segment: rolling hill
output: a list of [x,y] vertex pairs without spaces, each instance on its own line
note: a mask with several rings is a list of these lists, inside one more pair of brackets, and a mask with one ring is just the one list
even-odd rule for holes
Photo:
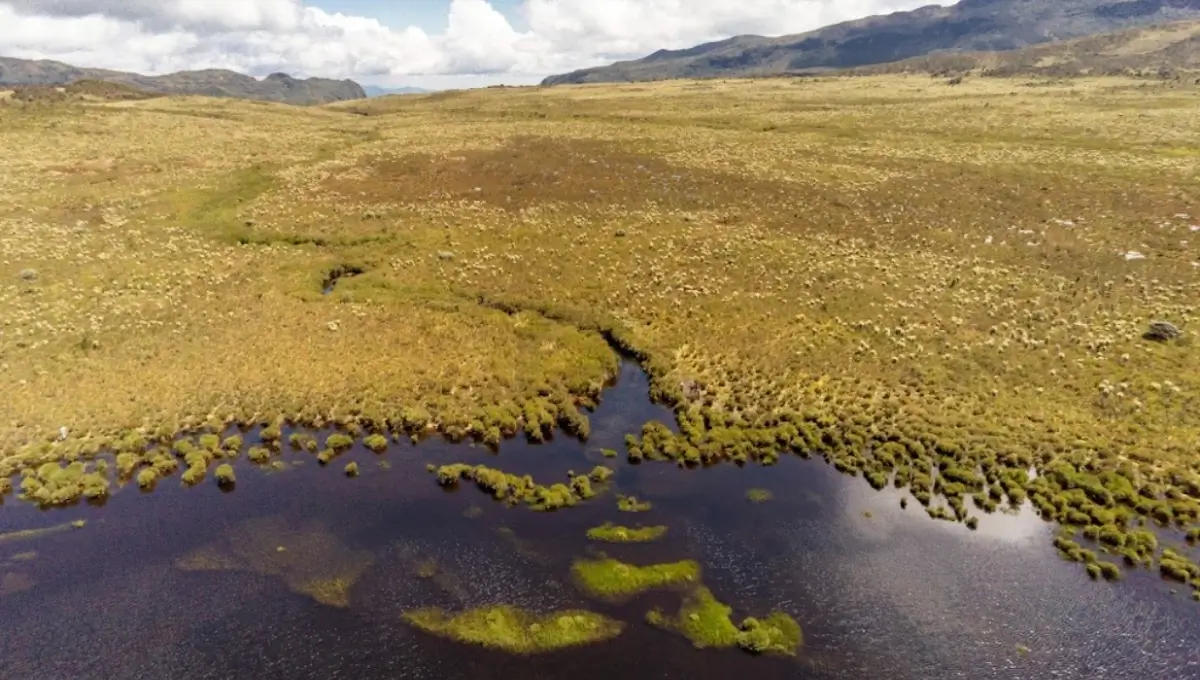
[[898,61],[942,51],[1008,51],[1038,44],[1181,20],[1200,19],[1200,0],[963,0],[950,7],[933,6],[840,23],[802,34],[777,37],[739,36],[682,50],[660,50],[644,58],[550,77],[543,81],[543,85],[787,74],[843,69]]
[[895,62],[853,69],[857,74],[877,74],[919,72],[946,74],[972,72],[995,76],[1018,75],[1043,75],[1057,77],[1113,75],[1152,75],[1162,77],[1191,77],[1200,72],[1200,20],[1171,23],[1037,45],[1013,51],[938,53]]
[[302,105],[318,104],[367,97],[363,88],[353,81],[316,78],[297,79],[282,73],[273,73],[262,79],[227,70],[184,71],[158,76],[149,76],[127,72],[77,67],[51,60],[29,60],[0,57],[0,88],[16,86],[64,86],[82,80],[120,83],[146,92],[164,94],[187,94],[281,102]]

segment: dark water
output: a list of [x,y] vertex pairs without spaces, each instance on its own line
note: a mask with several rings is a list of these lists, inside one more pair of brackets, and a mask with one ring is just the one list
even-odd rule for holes
[[[149,495],[128,484],[102,508],[81,507],[45,512],[12,500],[0,510],[0,533],[87,518],[87,527],[0,545],[0,572],[19,573],[37,583],[30,589],[0,597],[0,677],[16,679],[169,678],[412,679],[687,678],[1097,678],[1200,679],[1200,607],[1147,572],[1132,572],[1120,584],[1093,583],[1079,566],[1060,561],[1049,544],[1051,527],[1028,514],[983,516],[979,531],[927,518],[917,503],[901,511],[896,491],[875,492],[862,480],[843,476],[822,462],[786,458],[778,466],[684,470],[665,464],[634,465],[602,458],[600,447],[621,448],[622,437],[652,417],[670,421],[670,413],[647,402],[645,375],[629,363],[593,418],[593,438],[587,445],[561,437],[540,447],[509,440],[497,456],[480,447],[434,441],[394,446],[382,457],[358,447],[325,469],[307,454],[284,455],[303,464],[271,475],[242,463],[235,492],[223,493],[212,483],[185,490],[171,477]],[[641,623],[647,608],[676,601],[660,592],[617,606],[595,604],[575,591],[568,576],[571,560],[596,551],[583,532],[605,521],[666,524],[671,530],[659,544],[602,547],[611,556],[642,563],[695,557],[704,566],[704,582],[741,617],[783,608],[802,624],[807,640],[799,660],[756,658],[735,650],[696,650],[685,640]],[[288,588],[284,578],[240,571],[188,572],[174,566],[179,557],[249,523],[323,527],[346,550],[370,551],[374,563],[353,586],[349,608],[328,607]],[[427,605],[457,609],[501,602],[542,610],[584,606],[626,620],[629,626],[616,640],[526,659],[442,640],[411,630],[399,617],[406,610]],[[481,461],[549,483],[604,462],[618,469],[612,490],[576,508],[546,514],[498,505],[470,485],[445,493],[424,469],[425,464]],[[616,511],[615,491],[650,499],[655,509],[636,516]],[[751,486],[773,490],[776,499],[754,506],[743,495]],[[437,579],[417,578],[415,564],[431,559],[441,570]],[[347,461],[357,460],[363,474],[354,480],[340,474]],[[11,562],[13,554],[34,550],[37,557]]]

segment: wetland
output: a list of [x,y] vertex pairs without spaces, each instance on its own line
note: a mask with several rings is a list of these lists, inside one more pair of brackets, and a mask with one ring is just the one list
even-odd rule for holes
[[[668,412],[648,400],[649,380],[634,362],[622,361],[616,383],[602,394],[587,443],[558,430],[544,444],[513,438],[494,450],[482,444],[430,438],[415,444],[406,438],[377,453],[358,441],[341,453],[363,472],[352,479],[300,447],[281,450],[271,465],[233,458],[238,487],[232,491],[211,477],[197,486],[163,482],[151,492],[132,482],[116,482],[102,507],[85,503],[41,511],[35,504],[8,504],[0,518],[1,653],[13,677],[108,677],[467,678],[556,677],[567,672],[649,679],[686,673],[698,677],[829,678],[1032,677],[1180,678],[1197,669],[1194,651],[1200,639],[1200,607],[1149,570],[1130,573],[1122,582],[1099,584],[1055,552],[1054,527],[1027,508],[990,514],[975,532],[960,523],[930,521],[915,501],[904,511],[896,500],[910,494],[892,487],[879,491],[821,461],[788,455],[772,467],[725,464],[704,469],[606,459],[601,448],[620,445],[625,433]],[[613,473],[604,491],[552,512],[533,512],[472,483],[443,487],[425,467],[459,464],[503,469],[522,477],[566,479],[571,471],[606,465]],[[652,541],[631,527],[620,541],[591,540],[626,528],[625,517],[645,519]],[[635,516],[620,511],[616,498],[629,494],[653,505]],[[768,502],[747,502],[749,490],[771,493]],[[773,626],[757,644],[749,626]],[[320,439],[329,433],[284,430]]]
[[0,264],[0,389],[0,624],[0,656],[14,677],[555,677],[584,668],[599,674],[794,677],[1193,677],[1200,625],[1200,363],[1196,356],[1200,210],[1193,151],[1200,96],[1191,86],[1113,78],[1042,81],[979,77],[953,87],[917,75],[460,92],[303,108],[178,97],[0,106]]

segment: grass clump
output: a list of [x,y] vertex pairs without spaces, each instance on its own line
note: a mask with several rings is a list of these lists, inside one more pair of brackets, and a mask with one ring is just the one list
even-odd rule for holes
[[373,452],[380,453],[385,452],[389,444],[388,439],[385,435],[374,433],[364,438],[364,446]]
[[587,530],[588,539],[599,541],[615,543],[638,543],[651,542],[662,538],[668,531],[667,526],[629,527],[620,526],[607,522],[603,525]]
[[511,504],[524,504],[536,510],[553,510],[574,506],[581,501],[595,496],[588,476],[573,476],[567,484],[556,483],[548,486],[536,483],[530,475],[518,476],[481,465],[451,464],[438,467],[427,467],[435,474],[439,484],[446,487],[456,486],[461,479],[471,480],[481,489],[490,492],[495,499]]
[[802,643],[802,631],[793,618],[781,612],[775,612],[762,619],[747,617],[740,626],[735,626],[731,617],[732,609],[715,598],[709,589],[699,586],[687,594],[678,613],[670,618],[660,610],[653,610],[647,614],[647,621],[653,625],[679,633],[686,637],[698,648],[725,648],[737,646],[751,653],[794,656]]
[[218,484],[225,487],[233,486],[236,482],[236,476],[232,465],[227,463],[218,466],[214,473],[215,478]]
[[435,608],[425,609],[404,613],[404,620],[422,631],[457,641],[522,655],[543,653],[608,640],[620,634],[624,627],[623,623],[596,613],[580,610],[567,610],[540,615],[510,606],[491,606],[454,614]]
[[344,474],[348,477],[357,477],[359,474],[359,465],[355,462],[350,462],[345,466],[344,470]]
[[145,490],[149,490],[153,489],[159,477],[159,475],[155,469],[151,468],[147,468],[140,471],[137,476],[136,481],[139,487]]
[[46,463],[32,470],[26,470],[20,483],[23,497],[42,506],[59,506],[73,504],[82,499],[93,500],[102,500],[108,496],[110,483],[105,475],[93,470],[90,471],[85,463],[77,461],[64,466],[57,463]]
[[577,560],[572,567],[572,575],[577,586],[584,592],[594,597],[612,601],[619,601],[652,589],[685,585],[698,582],[700,575],[700,565],[692,560],[644,566],[636,566],[605,557],[592,560]]
[[753,488],[746,491],[746,498],[753,503],[763,503],[769,501],[773,498],[773,493],[765,489]]
[[649,510],[653,507],[651,503],[647,501],[642,501],[633,496],[618,495],[618,510],[625,512],[644,512]]

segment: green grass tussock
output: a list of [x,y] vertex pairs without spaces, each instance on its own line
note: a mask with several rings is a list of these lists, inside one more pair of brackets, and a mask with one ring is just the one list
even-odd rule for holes
[[599,614],[582,610],[568,610],[542,614],[536,614],[511,606],[491,606],[454,614],[436,608],[424,609],[408,612],[403,615],[405,621],[422,631],[457,641],[522,655],[539,654],[603,641],[616,637],[624,628],[624,623]]
[[616,543],[640,543],[656,541],[666,535],[668,528],[660,525],[656,526],[623,527],[607,522],[602,525],[588,530],[587,535],[589,539],[598,541]]
[[699,563],[691,560],[644,566],[627,564],[614,559],[604,557],[599,559],[580,559],[572,565],[572,575],[577,586],[585,593],[604,600],[619,601],[652,589],[675,587],[698,582],[700,575]]

